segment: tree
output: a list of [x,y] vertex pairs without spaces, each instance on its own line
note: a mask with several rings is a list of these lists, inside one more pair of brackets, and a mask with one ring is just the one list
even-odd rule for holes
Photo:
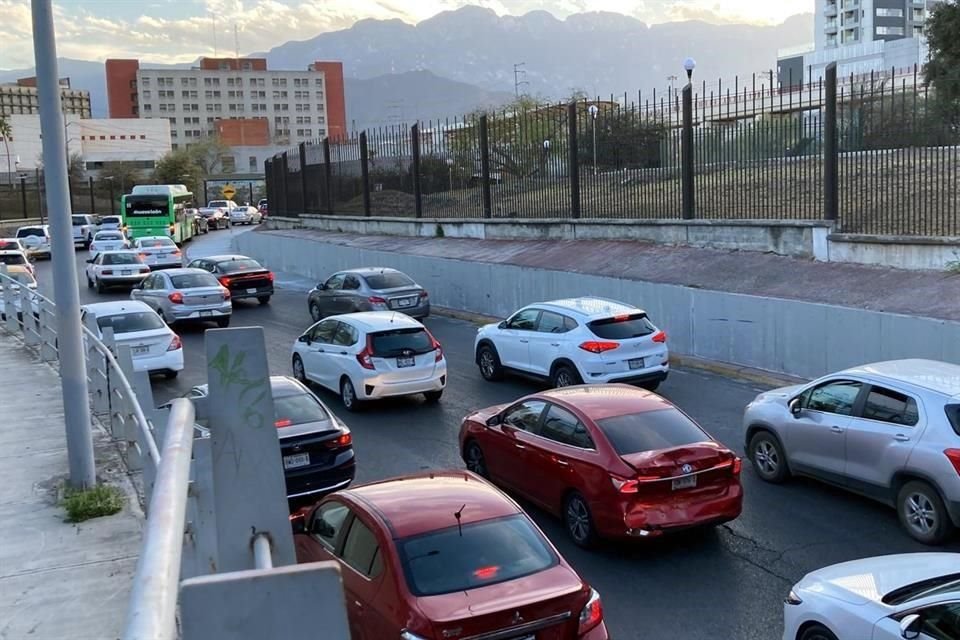
[[12,128],[6,116],[4,115],[0,115],[0,135],[3,139],[6,153],[7,165],[7,171],[9,184],[12,189],[13,181],[13,172],[11,169],[11,157],[9,145],[9,140],[12,136]]
[[939,107],[954,124],[960,122],[960,50],[960,2],[956,0],[945,0],[937,4],[926,23],[925,30],[928,42],[930,59],[924,70],[925,81],[934,87]]
[[133,186],[144,181],[141,171],[128,162],[115,162],[105,166],[101,172],[98,181],[99,188],[102,193],[108,193],[112,191],[115,198],[128,193]]
[[69,158],[68,171],[68,177],[71,182],[82,182],[85,178],[85,163],[82,155],[78,153],[72,153]]
[[187,149],[178,149],[168,153],[157,161],[153,175],[153,181],[159,184],[184,184],[192,193],[197,194],[205,174],[198,164],[194,155]]
[[203,177],[223,172],[223,166],[222,157],[229,152],[229,148],[217,136],[208,136],[203,138],[198,142],[192,144],[187,147],[186,151],[195,164],[199,169]]

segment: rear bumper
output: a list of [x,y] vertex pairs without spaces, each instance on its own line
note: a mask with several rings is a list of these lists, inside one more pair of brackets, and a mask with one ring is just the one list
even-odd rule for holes
[[105,275],[101,275],[96,278],[105,285],[111,286],[132,285],[137,284],[146,278],[150,274],[146,273],[141,273],[127,276]]
[[157,372],[166,371],[181,371],[184,367],[183,349],[177,349],[173,351],[167,351],[162,355],[141,357],[133,359],[133,366],[135,371]]
[[628,373],[623,372],[597,376],[582,376],[585,383],[613,383],[640,384],[654,382],[662,382],[667,378],[670,370],[668,363],[660,366]]
[[297,470],[289,470],[285,472],[287,499],[302,498],[308,496],[318,497],[346,487],[354,480],[356,471],[355,457],[351,449],[347,454],[341,454],[333,466],[303,471]]
[[446,366],[436,369],[433,376],[419,380],[402,382],[391,382],[385,381],[379,376],[362,380],[360,385],[354,385],[357,396],[361,399],[375,399],[413,395],[433,391],[439,391],[445,389],[447,378]]
[[655,498],[622,504],[619,513],[620,519],[609,517],[598,520],[598,529],[602,536],[616,538],[640,538],[655,537],[687,529],[715,525],[736,519],[742,513],[743,491],[739,482],[731,482],[721,493],[708,496],[697,495]]
[[181,268],[183,265],[182,259],[178,258],[175,262],[174,260],[151,263],[146,263],[152,271],[174,268]]
[[193,307],[177,308],[173,306],[170,307],[170,312],[174,319],[178,321],[185,320],[201,320],[214,319],[231,316],[232,312],[232,306],[228,301],[226,304],[215,307]]
[[233,300],[257,298],[261,297],[272,296],[274,293],[274,289],[271,285],[270,287],[260,287],[256,288],[255,292],[250,292],[245,288],[230,289],[231,296]]

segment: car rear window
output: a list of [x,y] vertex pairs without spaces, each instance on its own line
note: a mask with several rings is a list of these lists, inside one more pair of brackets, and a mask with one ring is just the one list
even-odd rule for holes
[[177,245],[169,238],[152,238],[150,239],[146,239],[140,240],[139,245],[142,248],[150,248],[173,247]]
[[131,312],[120,314],[101,317],[97,318],[98,327],[102,330],[108,327],[112,328],[115,334],[137,332],[164,328],[165,326],[163,322],[155,312],[150,311],[148,312]]
[[329,420],[329,415],[322,405],[313,397],[308,394],[299,394],[275,398],[274,403],[277,427],[289,426]]
[[175,289],[186,289],[204,287],[217,287],[219,284],[215,277],[207,273],[191,274],[176,275],[170,276],[171,281]]
[[119,265],[140,264],[141,261],[138,255],[126,253],[117,253],[115,254],[104,254],[102,264],[107,265]]
[[960,404],[945,405],[945,411],[949,421],[953,429],[958,436],[960,436]]
[[17,282],[21,284],[30,285],[36,284],[35,278],[30,274],[23,271],[16,271],[12,272],[8,272],[8,276]]
[[119,224],[121,221],[120,217],[114,216],[106,216],[101,219],[101,223],[112,224]]
[[609,318],[597,320],[588,323],[588,327],[597,337],[605,339],[626,339],[646,336],[655,332],[656,328],[642,312],[632,314],[620,315]]
[[370,288],[377,290],[388,289],[412,286],[416,283],[403,273],[381,273],[379,274],[367,275],[365,278]]
[[24,228],[17,231],[17,238],[34,237],[45,237],[45,233],[43,229],[39,228]]
[[264,268],[259,263],[251,259],[241,259],[237,260],[226,261],[218,263],[219,269],[225,273],[262,269]]
[[9,265],[15,265],[26,264],[27,261],[23,255],[18,253],[9,253],[7,254],[0,254],[0,262]]
[[113,241],[122,240],[123,236],[117,232],[100,232],[95,236],[94,241]]
[[[509,581],[543,571],[557,564],[559,560],[540,535],[522,514],[464,525],[461,529],[456,526],[400,540],[398,547],[408,586],[415,596],[428,596],[457,592]],[[450,521],[455,522],[454,514],[450,513]],[[464,510],[471,509],[468,503]]]
[[397,357],[407,351],[411,351],[415,354],[428,353],[434,349],[433,342],[425,330],[421,328],[409,328],[371,334],[373,357]]
[[72,216],[72,226],[81,226],[87,224],[87,220],[85,216],[74,215],[76,216]]
[[709,436],[697,425],[677,409],[662,409],[601,419],[596,422],[618,454],[625,455],[676,447],[710,440]]

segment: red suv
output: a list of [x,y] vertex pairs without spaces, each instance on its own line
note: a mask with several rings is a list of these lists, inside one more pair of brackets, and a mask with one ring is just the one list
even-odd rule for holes
[[615,538],[648,537],[683,528],[723,523],[739,517],[742,507],[741,460],[667,400],[651,392],[621,384],[566,387],[528,396],[510,405],[500,405],[466,416],[460,430],[461,453],[469,469],[514,491],[552,513],[560,515],[571,538],[580,546],[590,546],[599,537]]
[[516,503],[479,477],[467,471],[427,473],[359,486],[330,495],[315,506],[301,511],[302,519],[294,524],[297,562],[334,561],[340,564],[351,633],[353,640],[448,640],[483,637],[517,640],[608,640],[599,595],[579,577]]

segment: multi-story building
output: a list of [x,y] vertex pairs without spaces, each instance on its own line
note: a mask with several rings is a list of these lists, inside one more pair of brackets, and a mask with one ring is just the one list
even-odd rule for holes
[[262,158],[269,157],[272,153],[251,153],[249,148],[284,147],[327,137],[338,139],[347,134],[342,66],[340,62],[316,62],[303,71],[269,70],[264,58],[201,58],[198,66],[188,69],[157,69],[141,68],[138,60],[106,60],[106,71],[110,118],[163,118],[169,121],[173,149],[182,148],[207,136],[216,135],[229,147],[241,149],[240,156],[234,155],[235,170],[246,171],[252,167],[254,157],[262,170]]
[[[0,116],[24,115],[39,114],[39,96],[35,77],[21,79],[10,83],[0,84]],[[65,114],[72,114],[84,118],[91,118],[91,103],[89,91],[71,89],[70,78],[60,78],[62,108]]]

